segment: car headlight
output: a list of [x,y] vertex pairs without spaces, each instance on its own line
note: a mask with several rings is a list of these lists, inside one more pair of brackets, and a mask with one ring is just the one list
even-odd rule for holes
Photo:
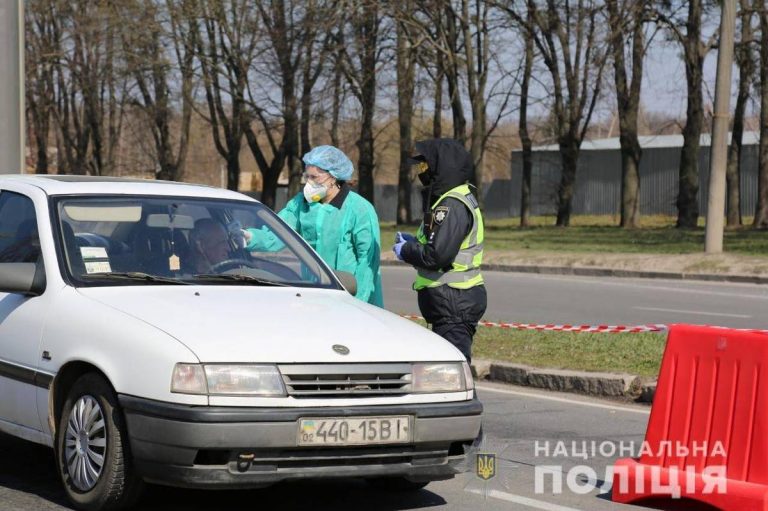
[[465,371],[461,363],[419,363],[413,365],[412,372],[412,388],[413,392],[433,393],[442,392],[454,392],[465,391],[467,387],[464,374]]
[[256,396],[285,396],[286,393],[280,373],[276,366],[268,365],[240,365],[214,364],[210,365],[184,364],[175,365],[170,391],[178,393],[219,395]]

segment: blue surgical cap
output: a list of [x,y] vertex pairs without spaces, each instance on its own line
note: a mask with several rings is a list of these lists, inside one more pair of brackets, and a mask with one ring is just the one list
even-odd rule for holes
[[348,157],[339,149],[333,146],[327,145],[322,145],[314,148],[303,156],[302,160],[307,165],[311,165],[328,172],[335,178],[340,181],[348,181],[352,176],[354,172],[354,166]]

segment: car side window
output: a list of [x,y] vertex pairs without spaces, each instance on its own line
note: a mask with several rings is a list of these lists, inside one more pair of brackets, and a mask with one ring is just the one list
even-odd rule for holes
[[13,192],[3,191],[0,195],[0,263],[33,263],[37,262],[41,254],[37,223],[34,205],[31,199],[22,195]]

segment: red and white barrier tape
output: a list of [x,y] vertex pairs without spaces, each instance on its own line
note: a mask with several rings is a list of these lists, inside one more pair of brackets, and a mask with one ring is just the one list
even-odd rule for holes
[[[553,324],[532,324],[512,322],[511,323],[503,322],[479,321],[478,326],[493,327],[507,329],[547,331],[579,332],[590,333],[632,333],[665,332],[668,330],[668,325],[662,324],[636,325],[631,326],[623,325],[573,325],[565,324],[561,325]],[[736,328],[729,328],[729,330],[733,330],[756,333],[768,334],[768,330]],[[401,314],[401,317],[413,320],[425,320],[419,315]],[[701,325],[704,326],[713,326],[711,325]],[[718,328],[727,328],[725,327],[715,327]]]
[[[573,325],[565,324],[561,325],[551,324],[531,324],[514,322],[510,323],[502,322],[480,321],[478,326],[493,327],[507,329],[549,331],[608,333],[632,333],[663,332],[667,330],[667,326],[662,324],[642,325],[629,326],[621,325]],[[422,316],[402,314],[402,317],[413,320],[425,320]]]

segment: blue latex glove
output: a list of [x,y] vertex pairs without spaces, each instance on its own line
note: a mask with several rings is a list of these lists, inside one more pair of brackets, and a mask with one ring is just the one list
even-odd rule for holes
[[396,255],[397,259],[402,261],[403,260],[401,255],[401,251],[404,244],[405,245],[407,241],[406,240],[402,240],[393,246],[393,250]]
[[412,241],[416,241],[415,235],[414,237],[413,235],[406,233],[401,232],[397,231],[395,239],[395,243],[399,243],[405,241],[405,242]]

